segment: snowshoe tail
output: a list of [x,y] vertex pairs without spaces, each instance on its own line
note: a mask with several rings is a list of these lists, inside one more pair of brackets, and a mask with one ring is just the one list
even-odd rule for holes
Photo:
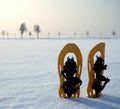
[[107,79],[104,84],[103,86],[104,86],[105,88],[106,84],[111,80],[107,78]]
[[[61,75],[61,71],[63,71],[64,67],[64,61],[66,54],[71,53],[73,53],[75,55],[76,59],[77,63],[76,61],[77,67],[77,72],[75,76],[75,77],[80,78],[82,69],[82,56],[81,52],[76,44],[72,43],[68,43],[68,44],[64,46],[64,47],[59,54],[58,59],[58,71],[60,83],[59,87],[59,91],[58,92],[60,97],[64,98],[68,98],[67,93],[66,95],[62,88],[62,86],[65,80],[62,74]],[[80,87],[76,92],[76,93],[71,95],[71,97],[76,98],[80,96]]]
[[[88,97],[95,98],[96,96],[96,94],[93,88],[93,86],[95,79],[94,68],[93,70],[94,66],[94,56],[97,55],[95,54],[99,52],[101,56],[101,58],[105,59],[104,58],[105,52],[105,43],[101,42],[103,43],[100,43],[93,47],[89,53],[88,58],[88,64],[87,62],[88,66],[88,77],[89,81],[88,82],[87,91]],[[101,96],[101,92],[100,91],[98,95],[100,95],[97,97]],[[103,72],[102,73],[103,75]]]

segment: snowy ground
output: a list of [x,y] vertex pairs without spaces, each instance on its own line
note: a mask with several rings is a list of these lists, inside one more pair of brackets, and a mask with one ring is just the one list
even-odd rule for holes
[[[65,40],[59,40],[51,39],[47,40],[41,39],[43,40],[0,40],[0,109],[120,109],[120,71],[120,40],[77,40],[73,39]],[[74,99],[64,99],[59,97],[58,95],[59,77],[58,79],[57,61],[58,55],[60,51],[66,44],[71,42],[76,43],[79,47],[82,53],[83,57],[83,66],[81,78],[83,82],[81,89],[81,93],[80,98]],[[88,81],[87,70],[87,56],[89,52],[93,46],[100,42],[105,42],[106,44],[105,58],[105,62],[108,66],[107,70],[104,72],[105,76],[108,76],[111,80],[109,84],[108,83],[105,89],[104,88],[103,94],[100,98],[96,99],[88,98],[86,91]]]

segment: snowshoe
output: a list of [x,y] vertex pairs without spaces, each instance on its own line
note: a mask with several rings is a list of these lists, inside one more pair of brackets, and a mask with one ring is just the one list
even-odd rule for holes
[[[88,77],[89,81],[88,82],[87,91],[88,97],[95,98],[101,96],[101,92],[99,92],[95,91],[95,88],[94,90],[93,85],[95,81],[94,65],[94,57],[97,52],[99,52],[101,56],[102,59],[104,59],[105,49],[105,43],[100,43],[98,44],[94,47],[93,47],[89,53],[88,58]],[[103,72],[100,74],[103,75]],[[101,82],[100,84],[102,84]]]
[[[70,98],[68,97],[76,98],[80,96],[80,84],[75,85],[71,86],[70,87],[70,91],[72,88],[72,95],[71,92],[69,93],[68,87],[65,85],[67,80],[67,78],[70,78],[74,75],[74,77],[78,78],[79,79],[81,75],[82,67],[82,56],[81,52],[76,44],[72,43],[68,43],[68,44],[64,46],[64,47],[59,54],[58,59],[58,70],[59,78],[60,82],[59,89],[58,93],[60,97],[65,98]],[[76,71],[75,75],[73,74],[71,73],[69,76],[69,77],[67,77],[67,75],[64,76],[63,74],[64,72],[62,71],[66,68],[65,67],[64,63],[65,57],[68,53],[73,53],[75,55],[76,59]],[[72,71],[72,70],[73,69],[69,70]]]

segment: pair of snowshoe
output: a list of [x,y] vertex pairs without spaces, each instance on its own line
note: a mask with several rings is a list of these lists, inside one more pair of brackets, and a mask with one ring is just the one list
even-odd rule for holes
[[[82,68],[82,56],[81,52],[76,44],[72,43],[68,43],[61,51],[58,57],[58,70],[60,82],[59,89],[59,96],[63,98],[70,98],[70,97],[74,98],[78,98],[80,95],[80,86],[82,83],[81,78],[80,80]],[[99,57],[104,60],[105,48],[105,43],[99,43],[91,50],[88,56],[88,80],[89,78],[87,90],[88,97],[95,98],[100,96],[101,95],[101,91],[103,90],[106,84],[111,80],[108,79],[102,86],[102,81],[97,79],[95,76],[94,65],[94,56],[95,56],[97,52],[99,52],[101,56]],[[65,62],[64,63],[65,57],[68,53],[73,53],[75,55],[76,61],[75,61],[73,57],[71,58],[68,57],[67,61]],[[103,70],[101,70],[100,75],[103,76]],[[103,60],[102,63],[103,64],[104,64]]]

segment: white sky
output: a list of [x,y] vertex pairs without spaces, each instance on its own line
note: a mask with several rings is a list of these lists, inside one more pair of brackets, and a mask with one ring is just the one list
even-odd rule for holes
[[27,26],[28,30],[33,32],[33,25],[37,24],[40,25],[41,31],[41,36],[47,36],[48,31],[51,35],[56,36],[59,31],[64,35],[72,35],[75,31],[78,35],[82,33],[86,33],[87,29],[91,34],[95,35],[99,34],[102,32],[107,35],[111,35],[112,31],[115,30],[117,34],[119,34],[120,36],[120,0],[0,0],[0,32],[3,30],[7,31],[11,34],[15,34],[20,35],[19,31],[19,27],[21,23],[25,22]]

